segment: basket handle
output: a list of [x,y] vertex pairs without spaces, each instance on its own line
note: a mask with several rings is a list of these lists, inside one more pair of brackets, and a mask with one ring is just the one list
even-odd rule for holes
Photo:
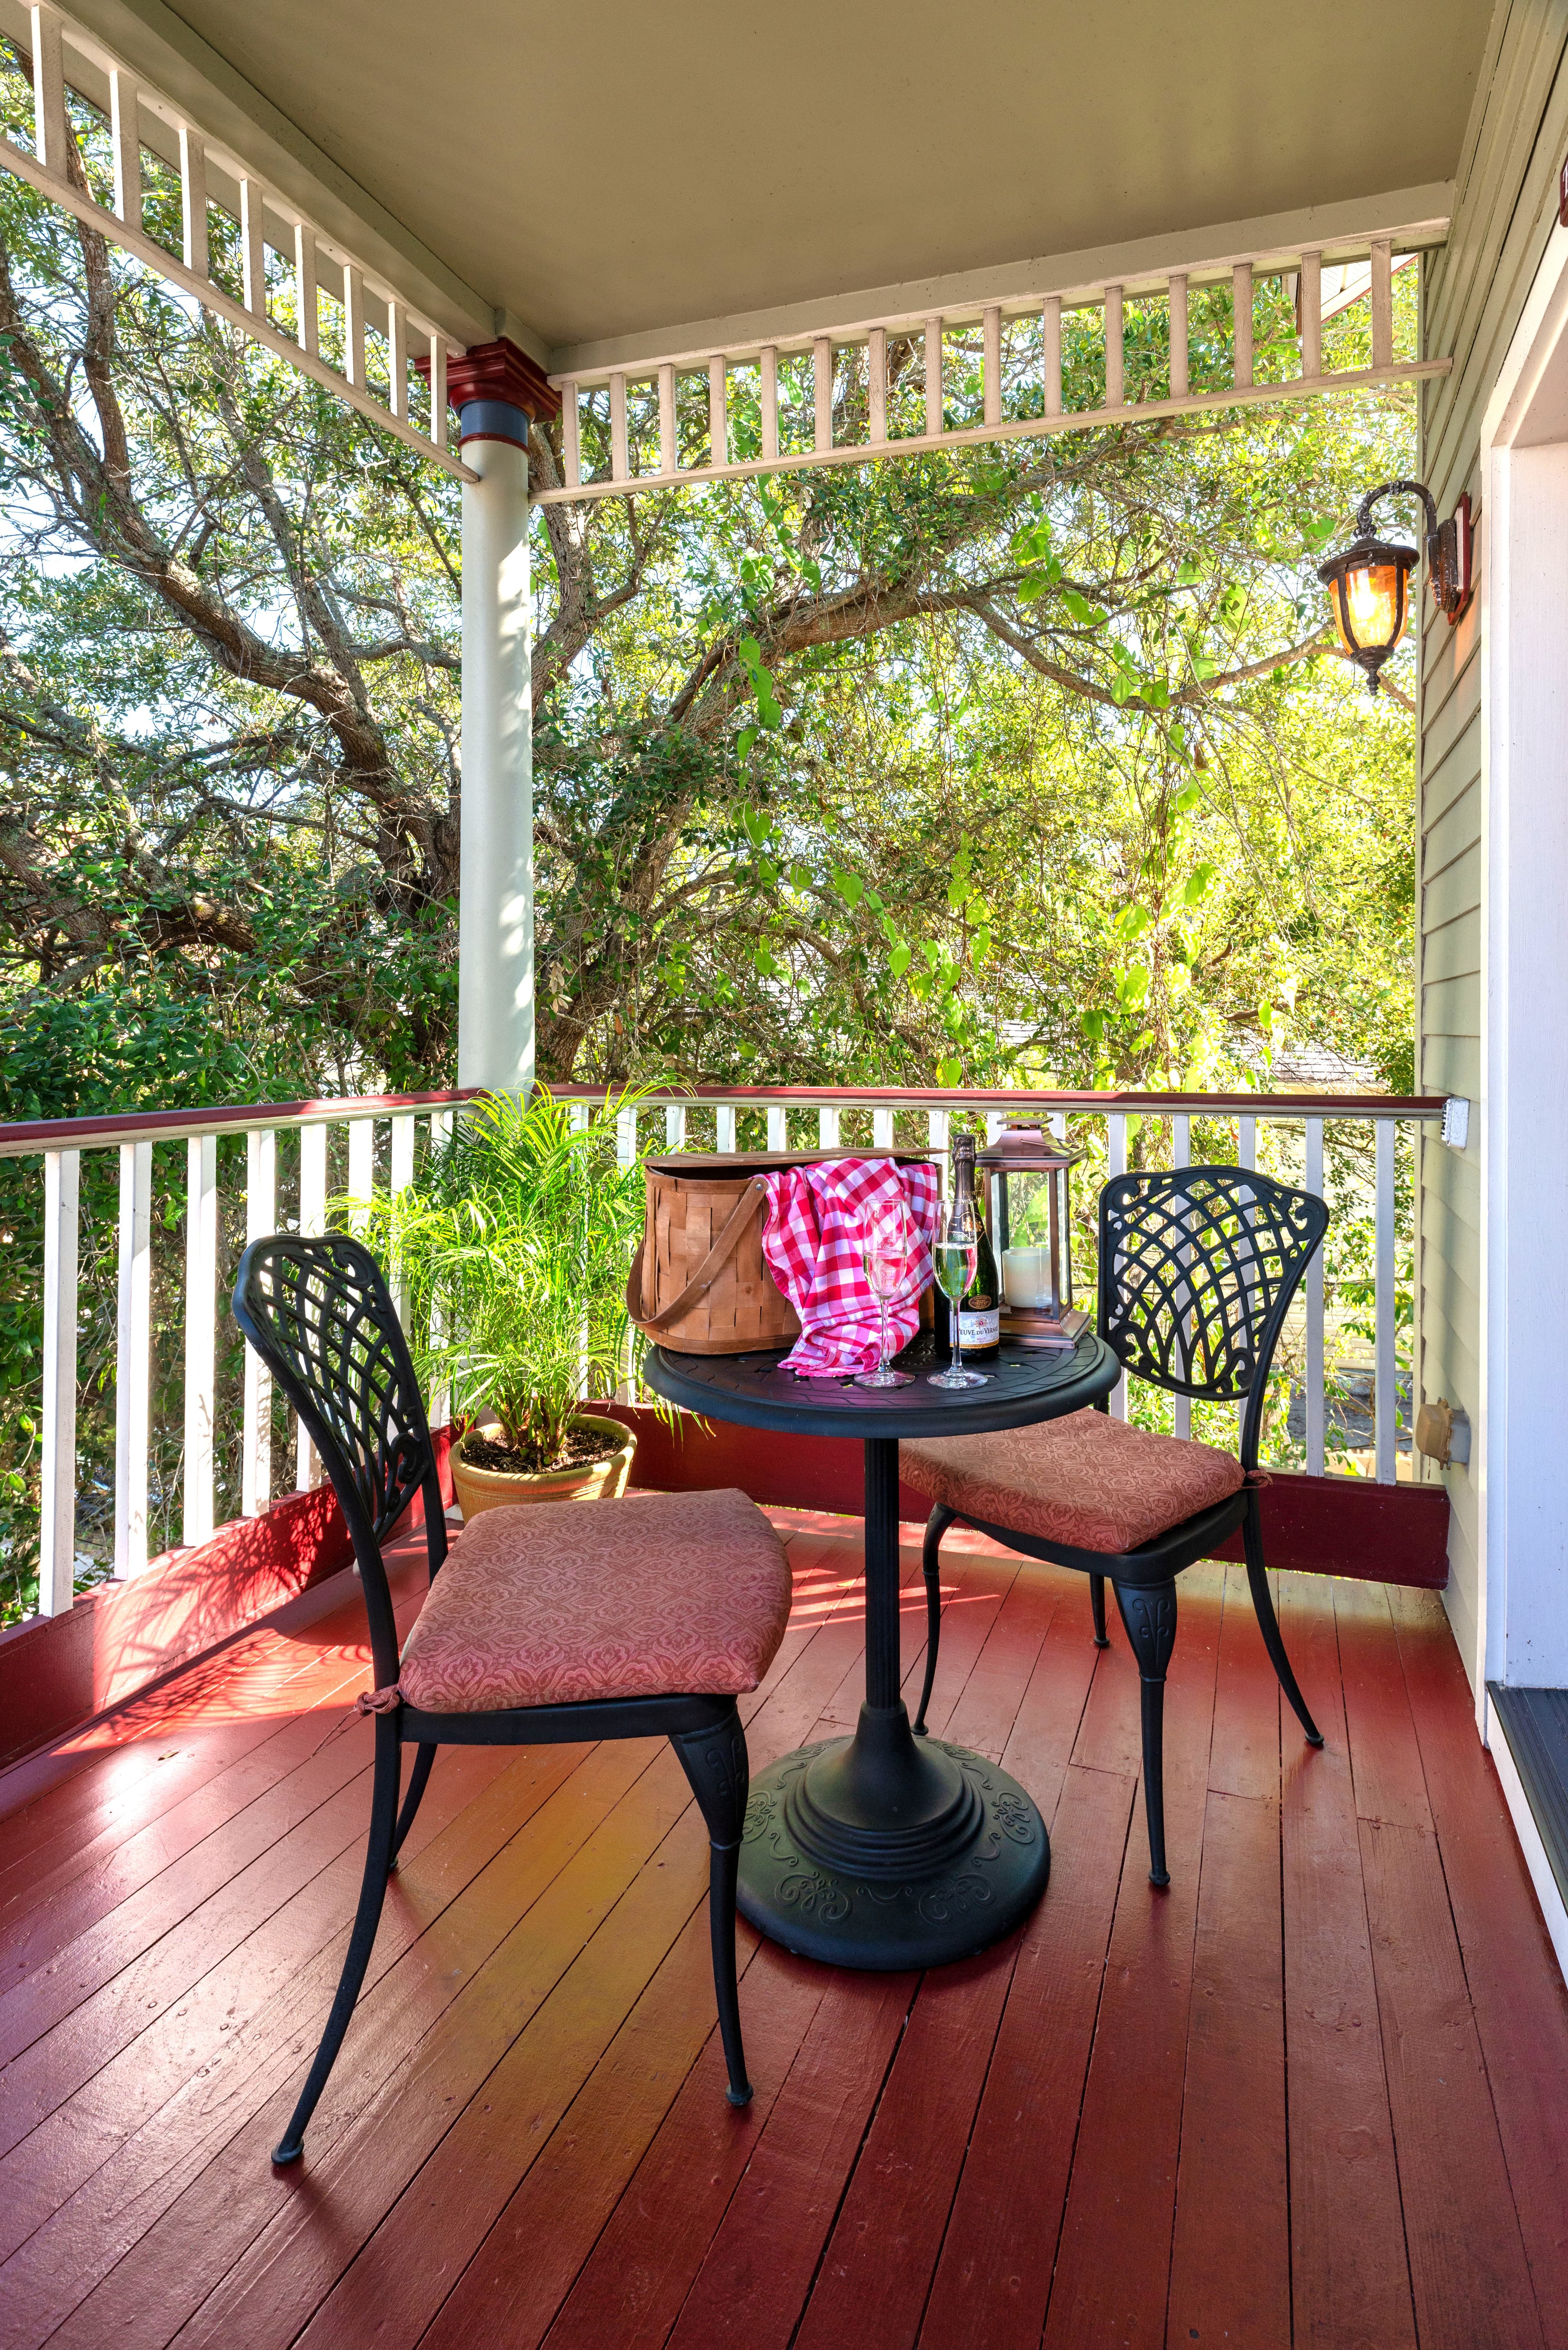
[[639,1311],[642,1297],[642,1269],[645,1241],[639,1241],[628,1282],[627,1299],[628,1317],[648,1336],[660,1335],[673,1326],[711,1286],[733,1253],[741,1235],[756,1217],[767,1199],[767,1187],[759,1178],[747,1183],[740,1201],[713,1242],[696,1272],[674,1299],[655,1315],[646,1316]]

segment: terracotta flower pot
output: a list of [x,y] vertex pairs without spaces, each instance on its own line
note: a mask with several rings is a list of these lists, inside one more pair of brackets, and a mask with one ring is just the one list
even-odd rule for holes
[[593,1430],[617,1448],[597,1461],[536,1472],[513,1472],[468,1465],[462,1457],[467,1437],[452,1449],[451,1464],[455,1492],[465,1523],[483,1510],[545,1502],[622,1497],[626,1490],[638,1440],[637,1431],[614,1419],[586,1413],[574,1416],[571,1426]]

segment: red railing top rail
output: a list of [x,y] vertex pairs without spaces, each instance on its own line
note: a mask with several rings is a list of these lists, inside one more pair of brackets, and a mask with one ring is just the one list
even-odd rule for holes
[[[1011,1108],[1133,1114],[1254,1115],[1289,1118],[1323,1115],[1437,1119],[1442,1117],[1447,1097],[1312,1091],[1081,1091],[1027,1088],[902,1088],[822,1085],[794,1087],[703,1086],[653,1090],[651,1100],[751,1107],[786,1107]],[[603,1084],[559,1084],[550,1088],[559,1099],[599,1098],[606,1090]]]
[[474,1089],[451,1089],[438,1092],[379,1095],[163,1111],[142,1110],[106,1116],[0,1124],[0,1158],[61,1149],[90,1148],[125,1142],[245,1131],[265,1127],[294,1127],[461,1105],[475,1097]]
[[[1264,1092],[1078,1091],[1024,1088],[891,1088],[823,1085],[794,1087],[701,1087],[654,1089],[648,1097],[652,1104],[732,1105],[738,1107],[799,1107],[984,1109],[1155,1115],[1364,1118],[1432,1120],[1442,1118],[1445,1097],[1296,1091]],[[0,1123],[0,1158],[130,1142],[300,1126],[459,1106],[476,1097],[475,1088],[216,1107],[192,1110],[139,1111],[101,1117]],[[565,1083],[550,1088],[560,1099],[601,1099],[606,1085]]]

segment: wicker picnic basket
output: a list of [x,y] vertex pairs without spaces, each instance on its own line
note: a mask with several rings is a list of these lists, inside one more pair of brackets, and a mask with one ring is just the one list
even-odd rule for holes
[[[727,1355],[784,1347],[800,1336],[799,1318],[774,1282],[761,1246],[767,1203],[764,1172],[867,1153],[847,1151],[717,1154],[683,1153],[646,1162],[646,1226],[628,1284],[628,1315],[648,1336],[676,1353]],[[925,1154],[876,1153],[912,1164]]]

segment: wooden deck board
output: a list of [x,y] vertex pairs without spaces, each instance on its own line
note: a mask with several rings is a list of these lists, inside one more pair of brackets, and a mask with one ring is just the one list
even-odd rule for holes
[[1333,1586],[1313,1577],[1282,1576],[1279,1617],[1303,1692],[1325,1741],[1321,1751],[1301,1746],[1283,1758],[1282,1779],[1282,1899],[1294,2337],[1301,2350],[1329,2350],[1363,2337],[1384,2350],[1414,2350],[1416,2335],[1394,2135],[1386,2079],[1341,1684]]
[[[929,1977],[831,1973],[741,1935],[753,2107],[725,2103],[706,1954],[703,1835],[673,1756],[654,1745],[443,1753],[389,1903],[364,1996],[297,2171],[268,2164],[329,2001],[358,1885],[369,1744],[347,1703],[368,1677],[362,1618],[348,1578],[0,1783],[0,2348],[459,2350],[1024,2350],[1103,2341],[1392,2350],[1473,2342],[1568,2350],[1568,2009],[1440,1610],[1423,1595],[1282,1576],[1280,1617],[1326,1746],[1311,1752],[1279,1698],[1241,1574],[1210,1565],[1185,1577],[1167,1712],[1168,1893],[1149,1888],[1138,1762],[1137,1680],[1113,1613],[1111,1649],[1093,1648],[1085,1579],[1020,1563],[971,1536],[943,1556],[945,1627],[931,1727],[1004,1761],[1053,1820],[1053,1877],[1037,1911],[1007,1944]],[[853,1721],[862,1652],[857,1528],[811,1513],[779,1513],[796,1573],[796,1616],[763,1686],[745,1705],[753,1765]],[[902,1554],[906,1689],[924,1669],[924,1587],[911,1544]],[[418,1607],[418,1565],[405,1545],[396,1568],[401,1614]]]

